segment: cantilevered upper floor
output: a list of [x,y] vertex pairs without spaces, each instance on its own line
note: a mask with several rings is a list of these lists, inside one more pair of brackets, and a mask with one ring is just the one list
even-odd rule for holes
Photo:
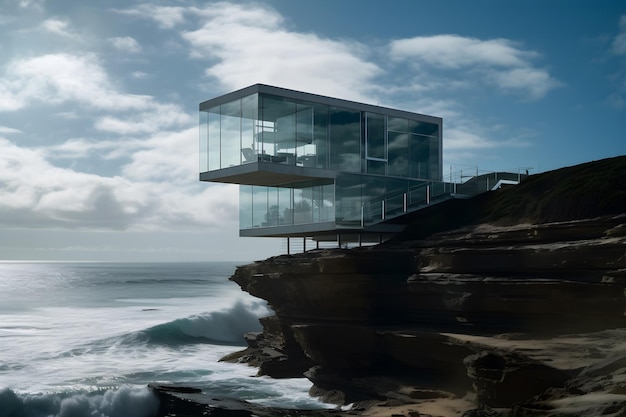
[[200,103],[201,127],[200,180],[271,186],[308,179],[334,178],[336,172],[360,173],[407,178],[441,180],[441,134],[442,122],[440,118],[265,85],[258,84]]

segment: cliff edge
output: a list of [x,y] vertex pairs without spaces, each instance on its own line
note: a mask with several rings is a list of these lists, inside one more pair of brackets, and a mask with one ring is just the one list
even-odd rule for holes
[[231,279],[252,295],[267,300],[275,315],[261,319],[263,333],[245,335],[250,347],[225,359],[257,365],[260,374],[278,378],[304,375],[314,383],[311,394],[337,404],[352,404],[352,411],[363,415],[520,416],[626,415],[626,192],[626,157],[618,157],[532,176],[516,187],[492,192],[469,200],[453,200],[411,215],[415,218],[402,234],[382,245],[349,250],[325,250],[276,257],[239,267]]

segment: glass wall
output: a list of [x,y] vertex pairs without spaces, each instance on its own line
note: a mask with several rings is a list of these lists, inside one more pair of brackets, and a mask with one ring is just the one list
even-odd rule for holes
[[337,176],[335,187],[336,223],[340,227],[355,227],[377,223],[386,217],[403,212],[407,203],[425,201],[425,195],[420,200],[414,190],[426,190],[427,182],[419,180],[404,178],[395,178],[382,176],[344,173]]
[[437,124],[311,102],[263,94],[255,94],[211,108],[201,116],[200,170],[215,170],[252,162],[268,162],[298,166],[331,169],[338,171],[426,179],[440,179],[440,132]]
[[205,172],[209,170],[208,149],[208,112],[200,112],[199,129],[199,172]]
[[325,222],[335,221],[334,184],[322,184],[302,186],[294,184],[290,187],[240,186],[240,229],[248,229]]
[[201,144],[201,151],[205,146],[207,150],[207,163],[201,166],[206,172],[239,165],[248,162],[245,150],[253,143],[258,123],[258,116],[257,95],[255,94],[244,98],[213,107],[205,112],[201,112],[201,132],[206,131],[206,136]]

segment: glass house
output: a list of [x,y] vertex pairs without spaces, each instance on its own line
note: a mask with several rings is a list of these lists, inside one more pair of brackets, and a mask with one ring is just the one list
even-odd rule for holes
[[386,221],[394,212],[405,211],[410,199],[426,198],[426,185],[442,181],[442,118],[258,84],[200,103],[200,181],[240,184],[240,236],[307,237],[319,240],[352,239],[381,238],[399,231],[399,225]]

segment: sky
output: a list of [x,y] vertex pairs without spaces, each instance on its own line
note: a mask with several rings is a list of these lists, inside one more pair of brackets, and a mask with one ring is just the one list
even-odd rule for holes
[[523,168],[537,173],[626,153],[626,2],[615,0],[596,2],[571,0],[500,2],[493,1],[409,0],[223,1],[168,1],[0,0],[0,260],[157,261],[251,261],[284,252],[281,239],[238,238],[238,186],[198,182],[198,103],[234,90],[260,83],[443,117],[443,169],[517,170]]

